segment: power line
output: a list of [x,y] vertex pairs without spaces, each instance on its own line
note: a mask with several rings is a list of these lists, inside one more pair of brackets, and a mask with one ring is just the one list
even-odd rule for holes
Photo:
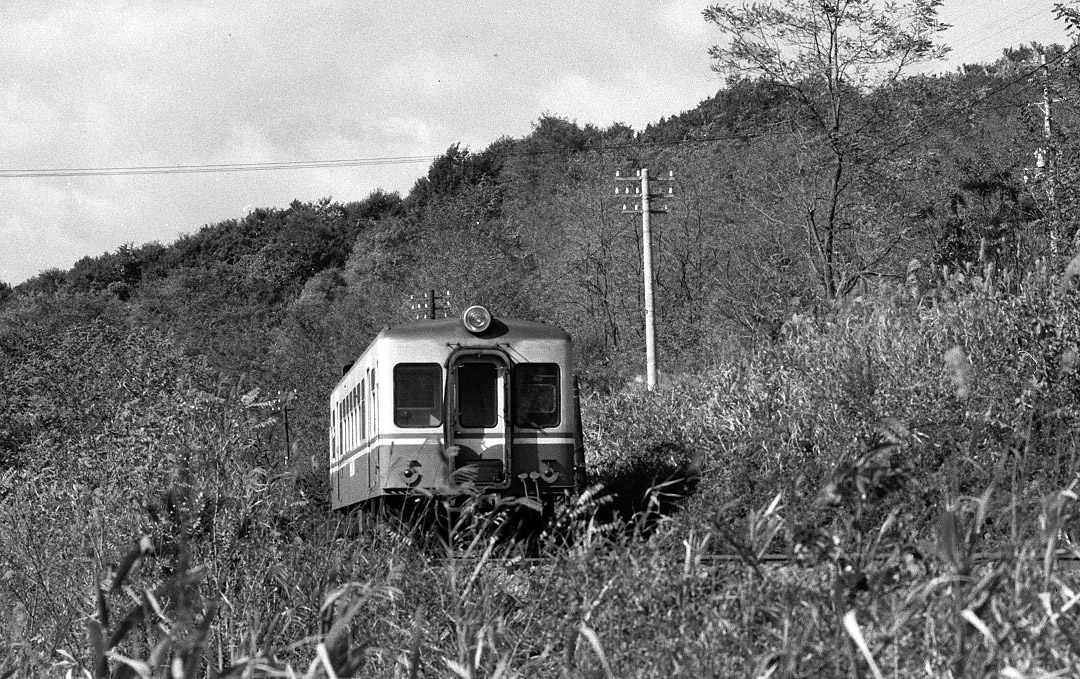
[[392,165],[422,163],[431,163],[437,155],[409,156],[278,162],[208,164],[194,165],[106,167],[23,169],[0,170],[0,178],[66,177],[97,176],[161,175],[261,171]]
[[954,52],[965,50],[973,50],[986,44],[995,38],[1005,33],[1015,34],[1017,28],[1037,18],[1042,18],[1050,14],[1051,8],[1045,7],[1028,16],[1017,20],[1010,19],[1002,22],[998,30],[986,31],[973,31],[957,36],[950,46]]
[[[159,175],[266,171],[398,165],[430,163],[438,158],[439,154],[427,155],[297,161],[146,166],[89,167],[0,170],[0,178],[26,178]],[[792,134],[797,126],[792,120],[770,122],[765,130],[742,131],[677,140],[662,140],[648,141],[640,139],[585,148],[579,152],[601,152],[652,147],[666,147],[732,141],[745,141],[762,137]],[[951,117],[971,110],[1042,68],[1053,65],[1077,49],[1077,44],[1043,66],[1037,67],[1010,80],[984,95],[955,110],[933,118],[931,124],[941,123]],[[563,149],[529,149],[509,153],[508,156],[544,155],[567,152]]]
[[[160,175],[241,172],[395,165],[429,163],[439,158],[439,153],[430,155],[274,162],[176,165],[159,166],[91,167],[24,169],[0,170],[0,178],[19,178]],[[583,152],[617,150],[621,149],[741,140],[773,135],[790,133],[790,129],[767,129],[756,131],[738,132],[721,136],[709,136],[682,140],[648,141],[637,140],[582,149]],[[566,152],[561,149],[530,150],[507,154],[511,156],[545,155]],[[769,123],[774,128],[789,125],[789,122]]]

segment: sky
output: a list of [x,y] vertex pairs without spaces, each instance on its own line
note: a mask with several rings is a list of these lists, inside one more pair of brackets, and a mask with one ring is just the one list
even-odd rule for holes
[[[406,193],[435,157],[457,142],[478,152],[502,136],[524,137],[540,117],[548,114],[605,127],[618,121],[641,131],[647,124],[695,107],[724,84],[711,70],[707,50],[723,37],[701,17],[708,0],[476,1],[252,0],[37,0],[0,3],[0,174],[0,280],[15,285],[48,268],[68,269],[82,257],[101,255],[127,243],[170,242],[205,225],[246,216],[251,210],[330,198],[341,203],[361,200],[377,189]],[[940,70],[996,59],[1004,48],[1032,42],[1071,44],[1063,24],[1053,21],[1053,0],[946,0],[938,15],[951,27],[942,37],[954,50]],[[220,171],[237,164],[275,169]]]

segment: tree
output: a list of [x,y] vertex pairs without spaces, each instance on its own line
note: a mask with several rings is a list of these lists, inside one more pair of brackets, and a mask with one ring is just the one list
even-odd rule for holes
[[451,145],[445,153],[434,160],[426,176],[417,180],[406,199],[409,209],[420,211],[430,202],[436,198],[449,196],[466,190],[470,187],[497,182],[504,159],[513,147],[513,142],[505,137],[491,144],[483,153],[474,153],[457,143]]
[[883,141],[870,137],[878,111],[864,103],[867,94],[896,82],[911,66],[941,56],[946,50],[933,42],[934,35],[945,28],[937,23],[937,9],[942,0],[910,0],[882,3],[875,0],[775,0],[770,3],[737,6],[713,5],[704,11],[705,19],[731,37],[730,43],[709,49],[716,71],[730,76],[749,77],[789,90],[797,103],[793,126],[804,135],[802,144],[809,157],[805,166],[822,168],[811,176],[810,190],[803,195],[802,218],[811,262],[826,299],[833,300],[861,277],[873,273],[866,266],[877,258],[841,256],[849,244],[841,241],[853,234],[862,219],[851,212],[848,196],[854,190],[860,169],[882,160],[890,151],[903,145],[902,140]]

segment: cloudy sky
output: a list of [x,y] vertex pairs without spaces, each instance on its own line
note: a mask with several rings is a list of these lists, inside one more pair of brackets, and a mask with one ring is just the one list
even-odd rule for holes
[[[0,4],[0,121],[0,281],[16,284],[48,267],[68,268],[81,257],[110,251],[125,243],[170,242],[178,235],[261,208],[329,197],[342,202],[362,199],[377,188],[406,192],[432,159],[457,141],[478,151],[502,135],[523,136],[543,113],[604,126],[620,121],[636,128],[693,107],[720,87],[722,81],[710,71],[706,49],[721,38],[700,16],[708,0],[509,1],[321,0],[316,2],[184,0],[35,0]],[[1070,43],[1062,24],[1053,21],[1053,0],[946,0],[941,18],[954,26],[944,36],[955,52],[942,68],[994,59],[1004,47],[1032,41]],[[287,164],[335,160],[366,161],[345,166],[221,172],[178,172],[176,168],[247,164]]]

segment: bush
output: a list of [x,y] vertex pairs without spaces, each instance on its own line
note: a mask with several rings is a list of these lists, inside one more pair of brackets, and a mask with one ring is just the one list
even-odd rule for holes
[[701,496],[693,512],[695,519],[723,522],[763,504],[783,489],[790,510],[809,525],[824,520],[819,500],[831,476],[875,446],[890,442],[899,446],[892,462],[907,477],[902,505],[910,528],[923,531],[935,509],[992,485],[1014,488],[1021,495],[1068,484],[1076,467],[1078,410],[1077,358],[1080,354],[1080,298],[1043,271],[1014,286],[1015,292],[958,274],[943,281],[933,297],[915,301],[902,291],[882,290],[876,295],[858,299],[820,319],[794,315],[783,325],[783,341],[699,374],[681,376],[654,393],[626,390],[606,399],[585,400],[592,468],[596,477],[632,494],[683,469],[702,468]]

